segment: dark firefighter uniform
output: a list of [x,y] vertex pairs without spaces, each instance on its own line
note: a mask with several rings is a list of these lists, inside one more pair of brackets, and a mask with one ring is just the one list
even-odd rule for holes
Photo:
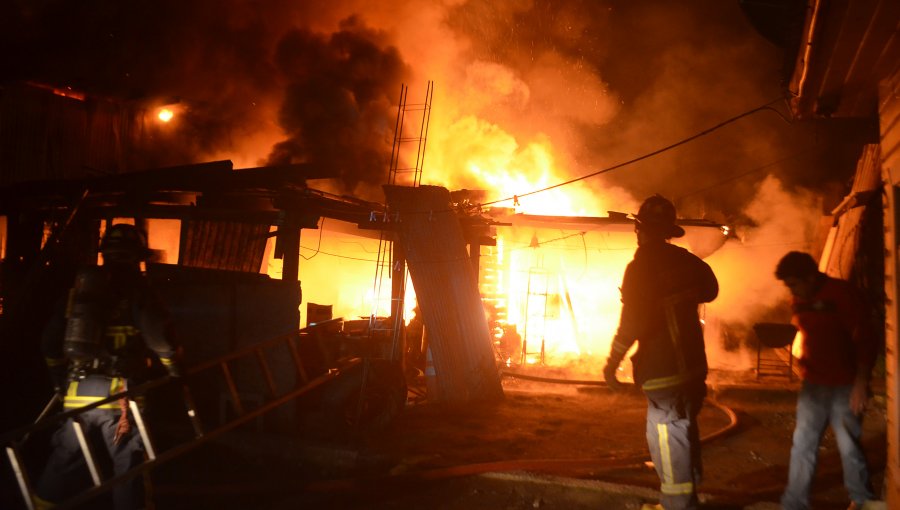
[[666,242],[667,237],[683,235],[683,230],[674,226],[674,208],[666,201],[670,208],[671,223],[674,235],[662,236],[639,244],[633,259],[626,268],[621,289],[622,303],[620,322],[604,372],[608,381],[615,379],[614,371],[636,340],[639,346],[632,358],[634,379],[648,398],[647,427],[646,434],[653,462],[660,479],[661,504],[664,509],[696,509],[696,484],[701,476],[700,442],[696,419],[706,395],[705,379],[708,369],[702,330],[698,312],[699,304],[713,300],[718,295],[718,282],[711,268],[699,258],[684,249]]
[[[58,391],[63,392],[65,411],[77,409],[166,373],[177,374],[168,312],[148,285],[138,263],[147,252],[140,233],[131,225],[115,225],[109,229],[101,245],[105,265],[80,271],[68,296],[64,312],[57,313],[45,329],[43,343],[48,366]],[[79,414],[76,418],[82,426],[104,479],[122,474],[143,461],[144,447],[125,398]],[[61,502],[90,487],[90,477],[70,419],[53,435],[51,455],[37,483],[39,503]],[[117,509],[143,508],[144,503],[143,482],[139,476],[112,488],[113,505]]]

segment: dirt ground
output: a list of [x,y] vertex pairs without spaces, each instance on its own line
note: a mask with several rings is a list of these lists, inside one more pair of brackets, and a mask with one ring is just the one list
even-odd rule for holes
[[[648,462],[644,434],[645,398],[635,390],[617,394],[599,386],[541,383],[507,376],[503,380],[505,398],[499,402],[456,406],[429,404],[409,405],[389,429],[348,443],[234,435],[193,457],[195,469],[187,462],[155,474],[157,508],[315,508],[381,509],[432,508],[473,510],[488,509],[638,509],[641,503],[656,501],[658,481]],[[709,401],[700,416],[701,435],[708,439],[703,443],[704,477],[700,490],[705,509],[762,508],[777,501],[786,480],[797,384],[784,377],[771,377],[758,381],[752,374],[711,373]],[[814,487],[813,509],[845,509],[848,502],[842,483],[840,461],[833,438],[828,431],[820,449],[820,465]],[[885,460],[885,423],[883,394],[876,394],[864,418],[864,440],[876,493],[881,490]],[[231,477],[223,477],[223,466],[229,466]],[[190,481],[182,474],[191,468]]]

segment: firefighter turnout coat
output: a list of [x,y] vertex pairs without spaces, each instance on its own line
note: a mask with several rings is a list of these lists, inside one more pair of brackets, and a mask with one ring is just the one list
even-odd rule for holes
[[621,288],[622,306],[619,326],[611,348],[611,357],[620,361],[636,340],[639,346],[632,358],[635,382],[647,393],[681,386],[691,381],[704,381],[708,370],[702,330],[698,312],[699,304],[711,301],[718,295],[718,282],[709,265],[683,248],[664,242],[640,246],[625,271]]

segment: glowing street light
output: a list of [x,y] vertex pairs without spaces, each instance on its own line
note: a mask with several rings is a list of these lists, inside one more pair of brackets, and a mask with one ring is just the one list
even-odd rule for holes
[[160,121],[167,123],[172,120],[174,116],[174,112],[170,109],[164,107],[159,110],[157,115]]

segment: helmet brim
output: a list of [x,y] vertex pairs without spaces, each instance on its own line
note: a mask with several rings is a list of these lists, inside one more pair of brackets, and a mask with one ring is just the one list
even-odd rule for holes
[[636,217],[636,222],[639,229],[658,234],[666,238],[679,238],[684,236],[686,232],[683,228],[675,224],[661,224],[649,222],[641,222],[639,218]]

